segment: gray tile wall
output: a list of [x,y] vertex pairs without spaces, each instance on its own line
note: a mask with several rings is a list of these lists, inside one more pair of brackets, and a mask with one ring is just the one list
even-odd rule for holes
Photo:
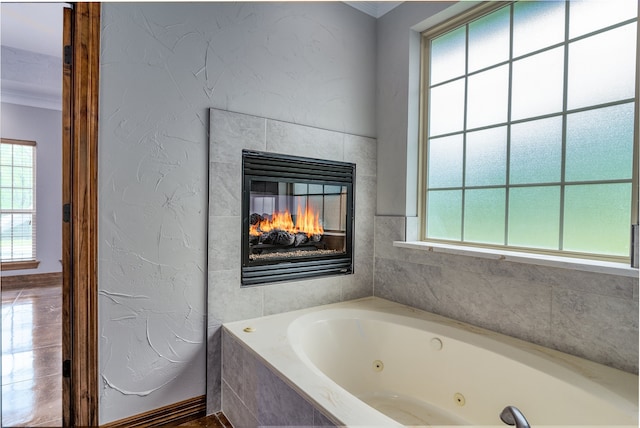
[[[211,381],[211,373],[220,373],[220,360],[215,348],[222,323],[369,296],[373,294],[374,221],[376,202],[376,139],[289,123],[211,108],[210,113],[209,221],[208,268],[208,348],[207,367],[210,380],[207,384],[208,413],[220,410],[220,384]],[[245,288],[240,288],[241,252],[240,242],[241,230],[241,149],[247,149],[356,163],[355,194],[355,217],[354,274]]]
[[375,252],[374,295],[469,323],[634,373],[638,373],[638,278],[633,278],[556,268],[393,247],[392,242],[405,240],[405,218],[398,216],[377,216],[375,222]]
[[248,428],[262,426],[296,426],[319,427],[333,427],[337,425],[289,386],[268,367],[259,360],[253,352],[243,347],[238,340],[222,328],[222,410],[232,424],[236,427]]

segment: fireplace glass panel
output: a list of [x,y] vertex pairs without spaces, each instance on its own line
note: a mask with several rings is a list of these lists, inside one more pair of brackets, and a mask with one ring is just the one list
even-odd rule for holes
[[258,152],[243,151],[243,218],[242,285],[247,286],[280,281],[287,281],[320,276],[353,274],[353,221],[354,215],[353,178],[355,174],[355,164]]
[[250,185],[249,260],[254,261],[277,258],[285,259],[323,255],[338,255],[346,253],[346,240],[347,186],[275,181],[252,180]]

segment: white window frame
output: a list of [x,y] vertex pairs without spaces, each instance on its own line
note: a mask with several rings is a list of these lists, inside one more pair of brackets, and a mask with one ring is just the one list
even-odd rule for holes
[[[607,256],[575,252],[516,247],[468,242],[441,240],[426,237],[426,220],[427,216],[426,195],[427,191],[426,176],[427,172],[428,116],[428,93],[429,81],[428,74],[430,53],[429,52],[429,41],[462,25],[516,2],[510,2],[485,2],[423,32],[422,37],[422,49],[420,87],[420,112],[419,179],[418,191],[419,219],[418,242],[395,242],[394,246],[440,252],[479,256],[504,260],[508,257],[514,260],[524,262],[525,259],[530,259],[532,263],[541,264],[540,260],[549,260],[553,266],[556,262],[574,264],[573,259],[582,259],[596,261],[604,266],[623,263],[628,265],[629,257]],[[634,99],[635,109],[633,148],[633,162],[632,193],[630,225],[638,223],[638,167],[639,101],[640,84],[636,84],[636,90]],[[640,51],[636,51],[636,78],[640,75]],[[636,18],[637,31],[640,35],[640,27]],[[601,270],[596,266],[595,271]],[[566,110],[561,113],[567,114]]]
[[21,209],[4,209],[0,210],[0,214],[28,214],[32,216],[31,233],[31,249],[32,247],[31,257],[27,259],[21,258],[14,258],[1,261],[1,271],[9,270],[36,269],[40,263],[36,258],[36,220],[37,216],[36,201],[36,148],[37,144],[35,141],[3,138],[0,139],[1,144],[19,145],[32,147],[33,151],[32,160],[32,192],[33,208],[29,210]]

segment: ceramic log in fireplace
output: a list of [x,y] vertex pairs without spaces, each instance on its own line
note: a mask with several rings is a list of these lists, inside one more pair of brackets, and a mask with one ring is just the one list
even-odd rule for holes
[[244,150],[243,155],[243,189],[242,208],[243,212],[242,239],[242,286],[248,286],[281,281],[290,281],[329,275],[353,274],[353,237],[355,164]]

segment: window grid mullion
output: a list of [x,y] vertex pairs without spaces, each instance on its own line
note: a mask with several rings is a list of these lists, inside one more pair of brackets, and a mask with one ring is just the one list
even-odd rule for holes
[[[561,111],[530,117],[483,126],[466,130],[468,132],[472,132],[512,125],[530,122],[555,117],[594,110],[598,110],[603,108],[626,104],[635,102],[634,98],[626,98],[624,99],[593,105],[581,107],[573,109],[568,109],[564,107]],[[453,132],[430,136],[430,139],[447,137],[461,134],[465,131],[457,131]]]
[[[24,238],[22,234],[16,235],[16,220],[17,216],[22,215],[30,216],[31,242],[30,248],[31,254],[31,258],[35,260],[36,226],[36,206],[35,193],[36,189],[35,172],[36,161],[35,152],[35,142],[26,142],[29,144],[25,144],[20,140],[11,140],[10,142],[3,140],[2,144],[9,147],[8,156],[11,160],[7,163],[3,158],[3,167],[8,168],[11,186],[7,187],[2,187],[2,192],[7,192],[10,196],[10,208],[0,209],[0,213],[10,215],[10,229],[8,235],[6,251],[2,252],[2,261],[24,260],[22,247],[18,247],[17,242],[18,238]],[[31,149],[31,164],[16,166],[14,162],[16,148],[18,145],[23,146],[29,146]],[[20,208],[15,208],[14,201],[17,191],[23,191],[25,190],[31,190],[32,194],[32,208],[28,209]],[[23,177],[26,170],[30,171],[31,179],[31,187],[14,186],[18,170],[21,171],[19,177]],[[24,157],[19,159],[24,161]]]
[[567,123],[568,91],[569,34],[570,16],[570,2],[565,2],[565,26],[564,49],[563,87],[562,125],[561,138],[561,164],[560,187],[560,200],[558,247],[558,251],[563,251],[564,233],[565,196],[566,170],[566,145]]
[[[544,187],[557,187],[564,184],[571,185],[586,185],[609,184],[619,184],[632,183],[632,178],[626,179],[596,180],[575,181],[569,182],[547,182],[525,183],[510,184],[509,188],[521,188]],[[505,188],[505,185],[479,185],[477,186],[458,186],[444,187],[430,188],[431,191],[445,191],[466,189],[470,190],[493,189]]]
[[507,111],[506,157],[505,180],[505,209],[504,232],[504,245],[507,246],[509,237],[509,210],[510,188],[510,161],[511,123],[512,97],[513,59],[514,7],[513,2],[510,6],[510,20],[509,43],[509,59],[508,88]]
[[465,211],[466,189],[466,158],[467,136],[467,113],[468,91],[468,71],[469,49],[469,24],[464,25],[466,29],[465,34],[465,76],[464,103],[462,145],[462,172],[461,195],[461,210],[460,241],[465,242],[464,235],[465,237],[465,230],[464,226],[465,222]]
[[[15,177],[14,156],[15,146],[11,144],[11,186],[12,184],[11,191],[11,207],[13,210],[14,206],[13,202],[15,195],[14,196],[15,191],[13,185]],[[15,249],[14,225],[14,220],[15,218],[12,214],[11,219],[11,234],[10,240],[11,244],[10,255],[10,259],[14,259]]]

